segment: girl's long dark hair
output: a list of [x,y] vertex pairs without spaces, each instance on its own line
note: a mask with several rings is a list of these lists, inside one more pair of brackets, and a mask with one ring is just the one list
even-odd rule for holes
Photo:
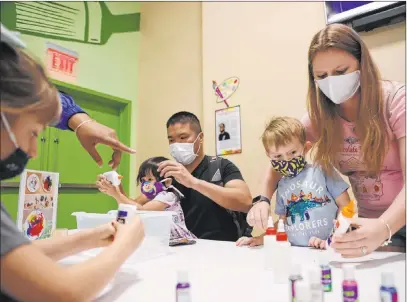
[[[142,183],[142,178],[146,176],[150,173],[156,178],[156,181],[162,181],[165,177],[161,177],[159,172],[158,171],[158,164],[169,159],[165,157],[160,156],[158,157],[153,157],[146,160],[142,163],[139,169],[137,177],[137,185],[141,185],[139,184]],[[181,197],[177,191],[178,190],[173,190],[171,187],[166,190],[173,193],[180,199],[181,199]],[[169,177],[173,179],[173,183],[174,181],[173,177]]]
[[142,163],[139,169],[137,179],[137,185],[138,185],[142,182],[142,178],[146,176],[151,172],[151,174],[155,177],[157,181],[159,181],[163,180],[163,177],[160,177],[160,173],[158,171],[158,164],[164,161],[170,160],[167,158],[163,157],[159,156],[161,157],[153,157],[146,160]]

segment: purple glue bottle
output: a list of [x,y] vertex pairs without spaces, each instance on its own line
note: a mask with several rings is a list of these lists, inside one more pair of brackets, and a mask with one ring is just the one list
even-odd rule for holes
[[397,291],[394,285],[394,277],[392,272],[382,272],[381,276],[381,280],[380,295],[381,302],[398,302],[398,296]]
[[190,289],[190,284],[188,278],[188,273],[185,271],[179,271],[177,274],[176,296],[176,302],[191,302]]
[[301,265],[299,264],[294,264],[294,262],[291,266],[291,268],[289,278],[289,292],[290,302],[296,302],[296,298],[295,285],[297,281],[299,281],[303,280],[303,278],[301,274]]
[[354,272],[355,266],[350,264],[345,264],[342,266],[344,279],[342,283],[343,301],[344,302],[359,302],[358,295],[358,286],[356,281]]

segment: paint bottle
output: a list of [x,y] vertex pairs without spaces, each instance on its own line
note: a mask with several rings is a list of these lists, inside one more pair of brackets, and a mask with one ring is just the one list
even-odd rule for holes
[[343,207],[338,216],[334,227],[330,235],[327,240],[326,244],[326,248],[332,250],[331,246],[333,234],[344,234],[349,230],[350,226],[350,219],[355,217],[356,211],[356,207],[355,203],[352,199],[348,204],[347,206]]
[[313,302],[311,299],[311,294],[308,283],[302,280],[301,280],[295,283],[296,301],[297,302]]
[[286,242],[288,241],[288,237],[285,230],[284,222],[281,218],[278,223],[278,226],[276,236],[276,241],[281,242]]
[[285,231],[284,221],[280,218],[278,225],[276,236],[275,248],[273,252],[274,261],[273,266],[273,274],[275,283],[282,284],[287,282],[289,275],[290,271],[291,253],[291,245],[288,241],[288,237]]
[[325,292],[332,292],[332,273],[331,268],[328,263],[328,259],[324,258],[326,257],[322,257],[318,260],[320,261],[321,275],[321,280],[324,291]]
[[324,300],[324,292],[321,280],[321,273],[319,267],[315,266],[317,267],[313,267],[308,270],[308,275],[310,288],[311,296],[311,301],[314,302],[323,302]]
[[396,289],[394,285],[394,276],[392,272],[382,272],[381,276],[381,280],[380,295],[381,302],[398,302],[398,294]]
[[274,235],[274,240],[276,235],[277,230],[275,226],[274,225],[273,219],[272,216],[269,216],[268,221],[266,232],[266,235],[271,236],[273,236],[270,238],[273,238]]
[[345,264],[342,266],[344,279],[342,283],[343,301],[344,302],[359,302],[358,295],[358,287],[357,283],[355,279],[354,269],[355,269],[354,265],[350,264]]
[[273,254],[275,250],[276,236],[276,228],[274,227],[273,218],[270,216],[268,220],[268,225],[263,239],[264,241],[264,252],[265,268],[266,270],[270,270],[273,268],[273,264],[274,256]]
[[295,289],[296,283],[302,280],[303,280],[301,273],[301,265],[292,263],[289,278],[289,298],[291,302],[296,302],[296,293]]
[[176,302],[189,302],[191,301],[190,290],[190,285],[188,277],[188,272],[184,271],[179,271],[177,274],[176,296]]

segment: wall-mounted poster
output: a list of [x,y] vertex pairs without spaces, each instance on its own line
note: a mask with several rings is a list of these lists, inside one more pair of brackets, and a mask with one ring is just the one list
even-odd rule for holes
[[242,152],[241,133],[241,121],[240,106],[235,106],[215,111],[215,115],[216,149],[217,155],[225,155],[241,153]]
[[59,173],[29,170],[25,170],[21,176],[20,184],[18,208],[17,221],[18,228],[23,232],[24,236],[31,240],[43,239],[50,237],[56,226]]

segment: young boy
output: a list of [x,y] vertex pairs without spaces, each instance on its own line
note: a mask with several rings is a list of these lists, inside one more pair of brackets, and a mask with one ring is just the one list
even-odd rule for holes
[[[329,177],[321,168],[307,163],[304,156],[311,148],[311,143],[306,141],[305,127],[296,119],[288,117],[278,117],[272,119],[266,128],[262,136],[263,144],[267,155],[270,159],[273,169],[280,173],[282,177],[278,184],[276,201],[275,214],[285,221],[285,228],[291,245],[298,246],[312,246],[318,248],[325,248],[325,241],[328,237],[333,227],[333,222],[336,218],[339,209],[347,205],[350,200],[347,190],[349,186],[336,172]],[[263,236],[254,238],[242,237],[236,242],[238,246],[246,245],[254,246],[263,244]]]

